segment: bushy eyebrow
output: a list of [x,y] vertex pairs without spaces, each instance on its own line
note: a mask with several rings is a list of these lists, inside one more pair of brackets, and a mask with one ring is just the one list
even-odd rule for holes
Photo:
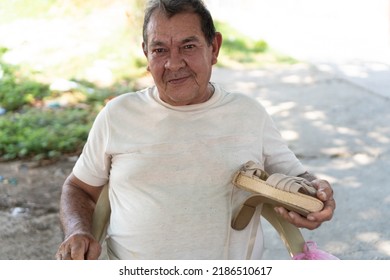
[[158,47],[166,45],[161,41],[153,41],[150,43],[150,47]]
[[[199,38],[196,36],[192,36],[185,38],[180,42],[183,44],[194,42],[200,42]],[[164,46],[167,44],[162,41],[156,40],[158,41],[152,41],[150,45],[150,47],[159,47]]]
[[182,39],[182,44],[184,44],[194,42],[198,42],[200,41],[198,37],[196,36],[192,36],[187,38],[186,37],[183,41]]

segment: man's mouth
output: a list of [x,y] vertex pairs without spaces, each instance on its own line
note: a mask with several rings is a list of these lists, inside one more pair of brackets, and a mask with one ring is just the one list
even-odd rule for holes
[[184,76],[186,77],[183,77],[171,79],[168,80],[168,83],[173,84],[179,84],[185,82],[188,78],[188,76]]

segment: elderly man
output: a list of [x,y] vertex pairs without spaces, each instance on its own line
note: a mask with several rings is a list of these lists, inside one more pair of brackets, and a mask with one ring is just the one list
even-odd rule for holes
[[151,0],[147,5],[143,30],[143,48],[155,86],[134,93],[124,94],[110,101],[96,118],[83,151],[63,186],[61,198],[61,220],[65,237],[57,252],[57,259],[97,259],[101,252],[101,247],[91,234],[91,223],[93,211],[103,185],[109,182],[109,198],[112,209],[107,238],[108,255],[110,259],[238,259],[251,258],[262,258],[263,240],[259,211],[244,230],[238,231],[231,228],[231,218],[250,193],[236,187],[231,183],[232,175],[241,165],[249,160],[257,162],[269,173],[280,173],[307,178],[318,190],[318,197],[326,204],[323,210],[304,217],[280,207],[274,210],[296,226],[314,229],[332,217],[335,206],[330,185],[308,173],[283,141],[270,117],[259,103],[242,94],[232,94],[210,81],[212,67],[216,64],[223,37],[216,31],[210,14],[201,0]]

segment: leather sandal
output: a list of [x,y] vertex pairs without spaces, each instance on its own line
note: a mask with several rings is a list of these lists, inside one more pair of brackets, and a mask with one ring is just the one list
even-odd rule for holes
[[270,175],[260,168],[260,165],[250,160],[236,173],[233,179],[233,184],[240,188],[253,193],[243,204],[232,222],[232,227],[237,230],[242,230],[248,225],[258,205],[263,203],[270,204],[274,206],[281,206],[290,211],[296,212],[306,217],[310,213],[319,211],[323,209],[324,205],[322,201],[315,197],[316,193],[316,189],[306,180],[300,177],[295,177],[277,173]]

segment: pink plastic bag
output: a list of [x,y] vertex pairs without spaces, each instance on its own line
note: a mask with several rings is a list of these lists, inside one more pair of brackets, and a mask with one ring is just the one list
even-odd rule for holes
[[340,259],[331,254],[317,248],[317,244],[313,241],[307,241],[306,243],[305,241],[303,252],[293,256],[293,260],[338,260]]

